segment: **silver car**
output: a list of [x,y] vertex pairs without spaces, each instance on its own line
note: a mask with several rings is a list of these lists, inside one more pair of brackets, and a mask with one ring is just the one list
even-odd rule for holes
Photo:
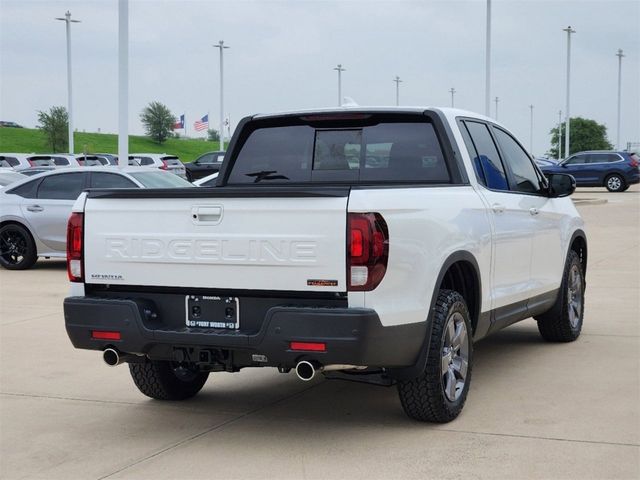
[[186,173],[186,169],[179,157],[173,155],[150,153],[133,153],[129,156],[129,160],[134,159],[142,166],[147,166],[154,167],[171,172],[183,178],[187,178]]
[[136,167],[114,168],[106,169],[102,167],[71,167],[49,171],[14,183],[0,190],[0,265],[7,269],[18,270],[30,268],[36,261],[38,257],[53,257],[66,258],[66,228],[73,204],[82,191],[88,188],[189,188],[194,186],[178,176],[156,169]]

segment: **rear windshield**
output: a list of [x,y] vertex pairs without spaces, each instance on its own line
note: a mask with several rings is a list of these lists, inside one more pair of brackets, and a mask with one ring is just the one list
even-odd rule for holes
[[132,172],[129,174],[133,177],[147,188],[175,188],[194,187],[191,183],[172,173],[157,171],[153,171],[149,172]]
[[365,121],[370,125],[363,126],[323,128],[322,123],[272,126],[253,130],[241,146],[228,180],[228,184],[321,182],[344,181],[365,183],[374,182],[449,183],[450,177],[444,155],[433,125],[421,118],[415,121],[393,120],[376,122],[371,120]]
[[53,166],[57,165],[55,164],[53,159],[49,157],[30,157],[29,159],[29,163],[33,166],[41,167],[44,166]]
[[178,157],[162,157],[162,161],[168,166],[180,166],[183,164],[182,163]]

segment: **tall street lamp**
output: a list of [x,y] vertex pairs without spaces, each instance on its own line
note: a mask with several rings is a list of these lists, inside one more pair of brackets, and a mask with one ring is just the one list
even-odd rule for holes
[[558,115],[559,119],[558,124],[558,150],[557,157],[558,163],[562,158],[562,110],[559,110]]
[[72,20],[70,11],[67,11],[64,18],[57,17],[56,20],[64,21],[66,24],[66,38],[67,60],[67,72],[68,94],[68,134],[69,152],[74,153],[73,122],[72,97],[72,84],[71,61],[71,41],[70,37],[71,33],[70,28],[70,23],[80,23],[80,20]]
[[490,62],[491,54],[490,56],[491,44],[491,0],[487,0],[486,9],[486,49],[485,56],[486,54],[485,75],[485,114],[488,118],[490,115]]
[[396,106],[399,106],[399,84],[403,82],[397,74],[393,81],[396,83]]
[[119,0],[118,7],[118,116],[118,166],[121,168],[128,166],[128,79],[128,69],[129,65],[128,48],[128,0]]
[[224,45],[224,41],[220,40],[217,45],[214,45],[215,48],[219,48],[220,56],[219,55],[220,65],[220,104],[219,127],[219,151],[224,151],[224,108],[223,85],[223,50],[231,47]]
[[534,105],[532,103],[530,106],[529,104],[530,112],[530,153],[534,152],[533,151],[533,124],[534,112],[533,114],[534,109]]
[[336,67],[332,69],[338,72],[338,106],[340,107],[342,104],[342,92],[341,77],[341,73],[347,70],[341,66],[343,65],[338,63],[337,67]]
[[620,132],[621,124],[621,78],[622,58],[624,57],[622,49],[618,49],[616,56],[618,57],[618,81],[617,104],[617,127],[616,144],[616,148],[620,150],[622,149],[620,142],[621,130]]
[[456,92],[455,88],[453,86],[449,91],[451,94],[451,106],[453,109],[454,105],[454,96]]
[[566,27],[563,31],[567,32],[567,64],[566,87],[566,109],[565,107],[566,114],[565,137],[565,155],[569,157],[570,153],[570,72],[571,38],[571,34],[575,33],[571,26]]

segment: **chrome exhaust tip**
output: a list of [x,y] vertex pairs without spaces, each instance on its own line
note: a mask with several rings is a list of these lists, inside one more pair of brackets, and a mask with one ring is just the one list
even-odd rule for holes
[[296,374],[300,380],[305,381],[311,381],[314,377],[317,369],[315,365],[308,361],[303,360],[298,363],[295,368]]
[[103,353],[103,359],[106,364],[111,367],[114,367],[120,364],[124,361],[117,350],[110,348],[106,348]]

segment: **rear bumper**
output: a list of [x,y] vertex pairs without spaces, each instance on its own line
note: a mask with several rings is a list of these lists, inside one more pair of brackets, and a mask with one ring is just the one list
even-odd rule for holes
[[[426,322],[388,327],[382,325],[376,312],[372,309],[274,305],[267,309],[263,317],[256,323],[259,327],[250,332],[220,329],[207,329],[182,326],[170,328],[157,319],[163,317],[160,311],[153,316],[155,306],[143,298],[118,299],[95,297],[67,297],[64,302],[65,325],[68,335],[75,348],[103,351],[106,347],[114,347],[122,352],[144,355],[155,360],[174,360],[186,354],[186,360],[205,363],[209,359],[225,359],[227,371],[249,366],[274,366],[292,369],[299,360],[311,360],[323,364],[345,364],[374,367],[402,367],[415,365],[426,336]],[[292,351],[289,346],[291,341],[302,342],[318,342],[326,344],[326,352]],[[121,340],[99,340],[91,338],[93,330],[121,332]]]

